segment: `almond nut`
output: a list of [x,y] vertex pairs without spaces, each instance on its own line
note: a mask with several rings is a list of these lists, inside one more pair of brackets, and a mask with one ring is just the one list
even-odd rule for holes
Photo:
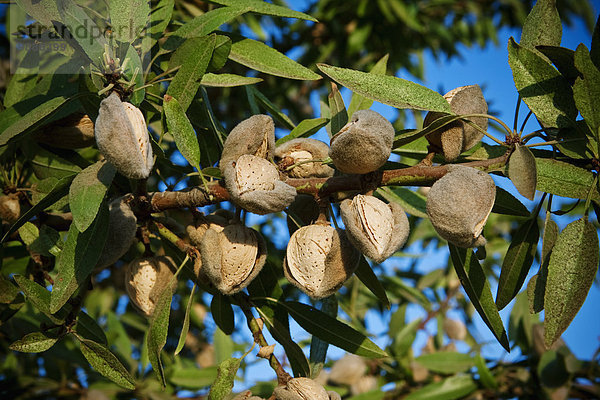
[[366,256],[378,263],[382,262],[398,250],[407,240],[409,233],[409,223],[405,213],[399,205],[395,203],[387,204],[373,196],[357,195],[351,200],[343,200],[340,209],[341,216],[346,228],[348,238],[354,246]]
[[299,164],[286,172],[289,177],[296,178],[329,177],[334,176],[334,169],[320,161],[316,161],[312,162],[311,160],[325,160],[328,156],[329,148],[327,144],[315,139],[305,138],[293,139],[279,146],[275,150],[275,158],[278,165],[291,166],[295,164]]
[[119,260],[128,250],[134,241],[137,229],[137,218],[128,204],[125,197],[120,197],[109,203],[109,216],[108,225],[109,223],[107,238],[101,255],[96,265],[96,268],[103,268],[113,264]]
[[275,388],[274,393],[277,400],[330,400],[328,392],[320,385],[315,382],[311,379],[303,377],[299,377],[290,379],[285,386],[279,386]]
[[[169,285],[176,269],[176,265],[170,257],[164,256],[137,259],[131,262],[127,267],[125,284],[127,293],[133,305],[147,317],[151,316],[158,300],[162,293]],[[175,285],[171,288],[174,292]]]
[[122,102],[117,94],[114,92],[101,102],[99,112],[95,125],[95,137],[99,150],[110,163],[124,176],[134,179],[143,179],[149,176],[153,166],[153,155],[146,123],[143,115],[138,108],[127,102]]
[[68,149],[76,149],[88,147],[94,144],[95,140],[94,131],[94,124],[87,114],[79,113],[74,113],[47,126],[35,135],[37,141],[57,148]]
[[447,174],[433,184],[427,196],[427,213],[434,228],[441,237],[457,246],[465,248],[483,246],[487,242],[481,233],[495,202],[495,185],[493,179],[486,173],[474,168],[458,165],[449,165]]
[[18,220],[21,212],[19,199],[17,193],[11,193],[9,194],[0,196],[0,219],[8,224],[12,224]]

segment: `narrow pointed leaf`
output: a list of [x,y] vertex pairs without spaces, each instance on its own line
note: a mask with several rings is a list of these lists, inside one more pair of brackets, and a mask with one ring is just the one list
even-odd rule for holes
[[170,69],[181,66],[170,83],[167,91],[167,95],[176,98],[185,112],[191,103],[201,85],[201,80],[206,71],[212,56],[217,36],[213,35],[190,39],[185,41],[172,56],[169,65]]
[[297,138],[307,137],[312,135],[324,126],[328,124],[329,120],[328,118],[315,118],[313,119],[306,119],[302,121],[294,128],[293,128],[289,134],[277,140],[276,144],[280,145],[290,140]]
[[230,335],[234,332],[234,314],[231,303],[229,301],[225,296],[220,293],[216,293],[213,297],[210,308],[211,308],[211,313],[216,324],[225,334]]
[[390,202],[398,203],[408,213],[414,216],[422,218],[427,218],[426,207],[426,197],[414,191],[400,187],[383,187],[377,189],[377,193]]
[[509,61],[516,87],[523,100],[542,123],[554,127],[567,127],[573,124],[577,113],[571,87],[566,79],[544,59],[534,51],[521,46],[511,38],[508,45]]
[[55,313],[64,305],[75,291],[82,285],[87,284],[87,279],[92,271],[101,255],[108,232],[108,208],[104,202],[93,223],[83,232],[79,232],[74,223],[70,227],[64,247],[56,261],[56,269],[57,273],[52,292],[50,304],[50,312]]
[[161,360],[161,353],[166,343],[168,331],[172,297],[172,288],[176,281],[174,277],[164,289],[156,303],[155,309],[151,318],[147,341],[148,357],[159,381],[163,387],[166,386],[165,372]]
[[194,295],[196,288],[196,284],[193,285],[187,304],[183,323],[178,344],[174,353],[174,355],[178,355],[183,348],[185,344],[186,338],[189,331],[190,319],[190,315],[192,304],[193,306]]
[[600,106],[597,101],[600,96],[600,72],[591,59],[588,50],[585,45],[581,44],[577,47],[574,59],[575,65],[580,72],[581,76],[576,79],[573,88],[574,98],[578,109],[598,141],[598,130],[600,127]]
[[519,227],[513,236],[509,247],[502,264],[496,299],[496,306],[501,310],[518,294],[531,267],[535,257],[539,236],[539,229],[536,215],[528,220]]
[[115,38],[121,42],[129,43],[133,42],[146,27],[150,13],[150,2],[146,0],[109,0],[109,13],[112,27],[112,31]]
[[544,323],[545,333],[545,343],[548,348],[556,341],[567,328],[581,307],[595,278],[598,269],[599,255],[599,246],[597,230],[594,225],[581,219],[571,223],[560,233],[550,256],[545,296],[545,319]]
[[80,341],[80,349],[83,355],[94,369],[95,370],[107,378],[124,388],[132,390],[135,389],[135,380],[114,354],[105,346],[82,337],[77,337]]
[[325,64],[318,64],[318,68],[332,79],[353,91],[363,96],[400,109],[408,108],[412,109],[444,112],[451,113],[449,104],[439,93],[410,81],[386,75],[377,75],[349,69],[330,66]]
[[510,351],[507,335],[492,296],[490,285],[482,268],[477,259],[473,253],[472,249],[463,249],[449,244],[451,258],[455,269],[464,289],[476,310],[488,327],[505,350]]
[[530,313],[534,314],[540,312],[544,309],[544,299],[548,272],[549,258],[556,241],[558,237],[559,231],[558,225],[554,221],[550,219],[551,214],[547,213],[542,240],[541,265],[538,273],[532,277],[527,287],[527,292],[530,309]]
[[385,289],[373,271],[371,267],[368,263],[364,256],[361,255],[360,258],[359,264],[355,273],[359,280],[379,299],[385,308],[390,309],[390,303],[386,293]]
[[[587,170],[561,161],[550,159],[539,158],[536,158],[537,180],[537,190],[564,197],[580,199],[586,199],[594,181],[594,174]],[[596,188],[592,188],[591,200],[600,201],[600,194]]]
[[444,374],[452,374],[467,371],[475,365],[475,360],[470,355],[457,352],[436,352],[438,353],[423,354],[414,360],[431,371]]
[[82,337],[104,345],[108,344],[107,338],[103,330],[98,324],[94,318],[93,318],[84,311],[80,311],[77,318],[77,323],[75,326],[75,331]]
[[286,7],[262,1],[263,0],[210,0],[215,3],[227,6],[241,6],[246,7],[253,12],[266,15],[288,18],[293,18],[317,22],[318,20],[309,15],[304,13],[292,10]]
[[176,98],[165,95],[163,103],[163,108],[165,115],[168,132],[174,137],[178,149],[188,162],[192,166],[199,170],[200,168],[200,150],[198,140],[191,123],[186,115],[185,111]]
[[215,87],[233,87],[249,85],[255,84],[263,81],[263,79],[254,77],[249,77],[233,74],[221,74],[207,73],[202,77],[201,82],[202,86]]
[[331,113],[331,117],[329,131],[331,137],[338,133],[343,126],[348,122],[348,114],[345,107],[344,102],[340,93],[336,85],[332,83],[332,88],[331,92],[328,97],[329,107]]
[[99,210],[107,191],[111,184],[116,172],[115,168],[109,163],[105,161],[98,161],[82,171],[76,176],[71,185],[69,191],[69,205],[73,216],[73,220],[77,228],[80,232],[84,232],[93,222]]
[[[325,362],[329,344],[326,342],[313,335],[311,340],[310,349],[310,368],[311,372],[310,377],[314,379],[316,378],[323,367]],[[334,294],[322,300],[320,311],[328,315],[333,318],[337,318],[338,308],[338,303]]]
[[[353,93],[350,103],[348,107],[348,116],[350,117],[357,111],[366,109],[370,108],[374,101],[361,95],[357,93]],[[379,75],[386,75],[387,63],[389,58],[389,54],[386,54],[376,63],[369,73]]]
[[21,215],[21,216],[8,230],[3,237],[1,242],[3,242],[14,232],[34,216],[48,207],[54,204],[66,195],[68,194],[70,185],[76,175],[70,175],[59,180],[55,183],[49,193],[27,211]]
[[477,373],[479,374],[479,380],[486,388],[494,390],[498,388],[498,383],[488,367],[487,367],[485,359],[479,354],[475,356],[475,361],[477,369]]
[[508,175],[520,194],[530,200],[534,200],[537,184],[537,180],[536,163],[535,158],[529,149],[518,144],[509,159],[508,166]]
[[217,376],[217,367],[205,367],[201,369],[195,368],[177,368],[172,371],[169,377],[170,383],[177,386],[188,389],[199,390],[212,384]]
[[388,357],[389,356],[367,337],[344,323],[323,313],[311,306],[297,302],[286,302],[281,304],[288,310],[293,319],[308,332],[331,344],[349,352],[365,357],[376,358]]
[[261,42],[245,38],[244,39],[233,42],[229,56],[231,60],[260,72],[291,79],[304,80],[317,80],[322,78],[309,69],[294,61],[283,54]]
[[12,343],[9,347],[9,349],[21,352],[30,353],[39,353],[45,351],[49,349],[58,341],[57,337],[40,332],[35,332],[26,335],[22,338]]
[[527,208],[517,199],[509,192],[499,187],[496,187],[496,195],[492,212],[500,214],[510,215],[517,216],[528,217],[530,214]]
[[230,394],[234,384],[234,380],[242,360],[238,358],[229,358],[220,363],[217,369],[217,376],[211,387],[210,391],[208,395],[208,400],[223,400]]
[[560,17],[556,8],[556,4],[555,0],[538,0],[527,17],[523,25],[520,45],[534,50],[537,45],[559,46],[561,42],[562,32],[562,25]]

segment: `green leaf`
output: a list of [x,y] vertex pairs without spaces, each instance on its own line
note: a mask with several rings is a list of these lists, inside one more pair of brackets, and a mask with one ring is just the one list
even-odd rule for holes
[[522,30],[520,45],[532,49],[539,45],[559,46],[561,42],[562,32],[562,23],[556,7],[556,0],[538,0],[525,20]]
[[69,186],[76,175],[70,175],[72,176],[65,177],[57,181],[47,195],[36,204],[23,214],[21,216],[8,230],[4,235],[1,242],[3,242],[14,232],[33,217],[68,194]]
[[51,26],[53,20],[59,20],[60,16],[57,7],[57,0],[42,0],[38,1],[22,0],[16,0],[16,3],[30,15],[42,24],[46,26]]
[[542,123],[552,127],[568,127],[574,123],[577,112],[573,98],[573,93],[571,87],[566,79],[537,53],[519,45],[511,38],[508,43],[509,63],[512,70],[515,85],[524,102]]
[[97,25],[93,19],[89,17],[82,7],[71,0],[57,0],[57,7],[60,18],[58,21],[52,21],[57,32],[62,36],[64,40],[80,53],[86,56],[97,66],[102,65],[103,56],[107,43],[101,29]]
[[348,114],[346,110],[344,102],[336,84],[332,83],[332,87],[331,92],[328,97],[329,108],[330,110],[331,116],[329,128],[329,132],[330,136],[333,136],[339,132],[341,128],[345,126],[348,121]]
[[478,353],[475,357],[475,361],[477,369],[477,373],[479,374],[479,380],[486,388],[494,390],[498,388],[498,384],[495,378],[487,366],[484,358]]
[[210,308],[211,308],[211,313],[216,324],[225,334],[230,335],[234,332],[234,314],[232,306],[228,299],[220,293],[216,293],[213,297]]
[[496,187],[496,193],[495,200],[492,212],[500,214],[516,216],[528,217],[530,214],[527,208],[517,199],[509,192],[499,187]]
[[241,359],[239,358],[231,358],[223,361],[217,368],[217,376],[211,387],[210,391],[208,395],[208,400],[223,400],[230,394],[234,384],[234,380],[240,365]]
[[318,68],[332,79],[348,88],[354,92],[366,97],[401,109],[406,108],[421,110],[426,110],[450,113],[451,112],[449,104],[440,94],[425,87],[409,81],[394,77],[385,75],[377,75],[343,68],[335,67],[324,64],[317,64]]
[[550,60],[561,74],[572,84],[579,75],[579,72],[575,66],[574,57],[575,52],[573,50],[562,47],[554,46],[538,46],[535,48]]
[[168,380],[173,385],[188,389],[197,390],[204,388],[212,384],[217,376],[217,367],[207,367],[202,369],[196,368],[175,368],[170,372]]
[[573,92],[575,103],[580,112],[598,141],[598,130],[600,127],[600,106],[597,101],[600,96],[600,72],[591,60],[588,50],[585,45],[581,44],[577,47],[574,58],[575,65],[582,75],[576,79],[573,88]]
[[39,66],[39,49],[31,48],[23,58],[13,76],[10,80],[7,87],[3,103],[5,107],[9,107],[23,100],[30,91],[34,89],[38,82]]
[[36,177],[42,180],[51,177],[61,178],[79,173],[81,169],[80,167],[52,152],[38,146],[34,143],[27,143],[22,148],[24,154],[30,161],[31,166]]
[[3,133],[0,133],[0,146],[4,146],[10,141],[23,138],[26,134],[31,132],[55,114],[65,107],[77,97],[64,95],[51,98],[30,109],[28,108],[26,113],[22,115],[23,109],[19,108],[19,102],[14,106],[7,109],[0,113],[0,129]]
[[131,390],[135,390],[135,380],[114,354],[105,346],[90,340],[77,336],[80,342],[80,349],[83,355],[94,369],[102,375],[124,388]]
[[190,315],[192,304],[193,306],[194,294],[196,289],[196,285],[194,282],[187,304],[183,323],[178,344],[174,353],[174,355],[178,355],[183,348],[185,344],[186,338],[189,331],[190,319]]
[[165,95],[163,103],[163,108],[166,120],[168,131],[175,139],[177,147],[181,153],[192,166],[199,170],[200,168],[200,150],[197,137],[191,123],[187,117],[185,111],[176,98]]
[[537,182],[536,161],[534,156],[528,148],[517,144],[508,161],[508,176],[515,186],[520,194],[530,200],[533,200],[535,196]]
[[63,306],[75,291],[83,285],[88,284],[87,279],[101,255],[108,232],[108,209],[104,202],[93,223],[84,232],[80,232],[74,223],[70,226],[64,247],[56,261],[56,267],[57,275],[54,282],[50,304],[50,312],[55,313]]
[[162,48],[170,51],[177,49],[183,43],[185,39],[194,38],[199,38],[208,35],[222,25],[249,11],[247,7],[222,7],[210,11],[196,17],[192,20],[183,25],[170,36],[167,39]]
[[[325,362],[329,344],[326,342],[313,335],[311,339],[310,350],[310,369],[311,371],[310,376],[312,379],[316,379],[323,367]],[[333,318],[337,318],[338,308],[338,303],[335,295],[332,295],[322,300],[321,304],[320,311]]]
[[170,83],[167,90],[167,94],[177,99],[185,112],[191,103],[201,85],[201,80],[208,66],[213,53],[216,38],[215,34],[198,38],[192,38],[184,42],[173,55],[169,63],[169,69],[181,66]]
[[509,247],[502,264],[496,299],[496,304],[499,310],[503,309],[519,292],[535,258],[539,236],[539,229],[537,221],[537,215],[535,215],[519,227],[513,236]]
[[329,123],[329,118],[315,118],[313,119],[306,119],[302,121],[294,128],[293,128],[289,134],[277,140],[276,145],[278,146],[288,141],[293,139],[311,136],[324,126]]
[[77,318],[77,323],[75,326],[75,332],[84,338],[105,345],[107,344],[107,339],[105,333],[95,320],[84,311],[80,311]]
[[26,335],[22,338],[12,343],[9,347],[9,349],[21,352],[30,353],[38,353],[43,352],[49,349],[58,341],[58,337],[48,336],[47,334],[40,332],[35,332]]
[[[565,162],[549,159],[545,159],[536,157],[537,181],[537,190],[564,197],[580,199],[586,199],[590,190],[594,182],[594,174],[586,169],[580,168]],[[600,194],[596,188],[592,188],[591,200],[600,201]]]
[[373,271],[371,267],[367,261],[361,254],[359,264],[355,272],[356,275],[361,282],[378,298],[385,308],[390,309],[390,303],[386,293],[385,289]]
[[291,79],[304,80],[317,80],[322,78],[319,75],[289,58],[283,54],[261,42],[246,38],[233,42],[229,56],[231,60],[260,72]]
[[427,218],[426,209],[426,197],[416,192],[406,188],[398,187],[384,187],[377,189],[377,193],[388,201],[397,203],[408,213],[414,216],[422,218]]
[[598,16],[593,32],[592,36],[590,54],[592,60],[596,67],[600,68],[600,16]]
[[286,7],[262,1],[263,0],[210,0],[211,2],[227,6],[242,6],[253,12],[266,15],[288,18],[293,18],[317,22],[318,20],[309,15],[304,13],[292,10]]
[[[353,93],[350,103],[348,107],[348,116],[350,117],[357,111],[362,110],[369,109],[373,103],[373,100],[365,97],[357,93]],[[369,73],[379,75],[385,75],[387,68],[387,63],[389,58],[389,54],[386,54],[376,63]]]
[[0,304],[10,304],[15,298],[19,294],[19,290],[14,284],[4,277],[5,276],[0,275]]
[[176,282],[176,277],[172,277],[170,282],[166,285],[156,303],[154,311],[150,321],[147,343],[148,355],[151,364],[161,385],[165,388],[166,384],[165,374],[161,359],[161,352],[166,343],[168,331],[172,297],[172,289]]
[[432,383],[418,390],[411,393],[403,399],[405,400],[454,400],[462,398],[468,395],[477,389],[477,385],[469,375],[460,375],[451,377],[439,382]]
[[[118,353],[128,361],[130,365],[135,365],[131,356],[132,354],[132,343],[125,329],[118,316],[113,311],[109,311],[106,316],[106,321],[107,331],[110,332],[110,337],[108,343],[110,347],[114,347]],[[143,357],[140,356],[140,363],[143,363],[142,369],[148,364],[143,362]]]
[[545,343],[548,348],[559,338],[569,325],[581,307],[594,280],[598,269],[599,253],[598,233],[594,225],[583,219],[579,219],[571,223],[560,233],[550,256],[545,296],[545,319],[544,323],[545,331]]
[[301,327],[311,334],[331,344],[349,352],[362,356],[372,358],[379,358],[389,356],[367,337],[344,323],[323,313],[311,306],[297,302],[283,302],[282,304]]
[[145,89],[141,88],[145,84],[144,77],[144,67],[141,59],[135,47],[131,44],[127,46],[127,52],[120,58],[127,61],[123,75],[126,79],[133,84],[132,88],[133,92],[129,97],[128,101],[132,104],[139,107],[145,97]]
[[148,0],[109,0],[108,4],[109,8],[109,14],[111,23],[112,33],[119,42],[131,43],[137,38],[147,25],[150,12],[150,5]]
[[18,232],[21,239],[25,244],[27,246],[31,246],[39,237],[39,229],[33,224],[27,221],[23,226],[19,228]]
[[414,360],[431,371],[443,374],[452,374],[467,371],[475,365],[475,360],[470,355],[456,352],[435,352],[437,353],[425,354],[417,358]]
[[558,225],[551,218],[551,213],[547,212],[542,240],[541,263],[538,273],[532,277],[527,287],[527,293],[531,314],[541,312],[544,308],[544,298],[546,287],[549,260],[550,255],[558,237],[559,231]]
[[255,84],[264,81],[260,78],[242,76],[234,74],[226,74],[228,73],[221,74],[207,73],[201,78],[201,83],[203,86],[214,87],[235,87]]
[[69,194],[69,204],[73,217],[73,221],[79,232],[84,232],[93,222],[99,210],[107,191],[111,184],[116,172],[115,168],[109,163],[105,161],[99,161],[85,169],[78,174],[73,181],[70,187]]
[[507,351],[511,351],[503,324],[493,299],[489,283],[487,280],[485,273],[474,254],[472,249],[461,249],[449,243],[451,259],[458,276],[466,293],[480,316],[502,346]]
[[249,86],[245,88],[249,94],[250,93],[252,97],[260,103],[262,107],[272,114],[273,118],[289,129],[294,129],[296,126],[291,120],[278,106],[273,103],[263,94],[259,91],[253,86]]
[[14,276],[15,281],[19,287],[23,292],[28,300],[33,304],[36,309],[47,315],[51,314],[50,313],[50,301],[51,293],[43,287],[31,280],[23,276],[19,275]]
[[[215,47],[208,67],[207,68],[207,72],[215,72],[220,70],[223,68],[227,61],[230,53],[232,42],[230,38],[226,36],[222,35],[216,35]],[[229,78],[233,79],[236,75],[230,74],[219,74],[225,76],[228,80],[227,76],[234,75]],[[261,78],[242,77],[248,79],[259,79]]]

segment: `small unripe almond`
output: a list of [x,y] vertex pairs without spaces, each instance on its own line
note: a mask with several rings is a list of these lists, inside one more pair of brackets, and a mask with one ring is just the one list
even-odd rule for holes
[[96,268],[103,268],[113,264],[119,260],[128,250],[134,241],[137,229],[137,218],[123,196],[111,201],[109,205],[108,235],[101,255],[96,265]]
[[17,221],[20,216],[21,211],[19,199],[17,193],[10,193],[9,195],[0,195],[0,219],[4,222],[11,224]]
[[370,110],[361,110],[354,113],[350,121],[338,132],[331,139],[329,154],[336,168],[342,173],[363,174],[374,171],[383,166],[391,154],[395,133],[394,129],[390,122],[378,113]]
[[427,213],[434,228],[441,237],[457,246],[465,248],[483,246],[486,242],[481,233],[494,204],[495,198],[495,185],[493,179],[486,173],[473,168],[459,165],[449,165],[447,174],[433,184],[427,196]]
[[[154,311],[157,302],[163,290],[167,290],[176,269],[176,265],[170,257],[164,256],[137,259],[131,262],[127,267],[125,284],[127,293],[133,305],[146,316],[151,316]],[[170,290],[175,290],[175,284],[173,286]]]
[[[427,140],[433,145],[442,151],[445,157],[446,161],[454,161],[462,152],[471,148],[481,141],[483,134],[480,130],[461,120],[458,120],[443,126],[426,135]],[[457,88],[443,95],[450,105],[451,112],[457,115],[478,114],[486,114],[488,110],[487,104],[483,96],[481,89],[478,85],[471,85]],[[468,119],[484,131],[487,130],[488,119],[484,117],[469,117]],[[429,126],[432,122],[446,114],[435,112],[429,112],[424,121],[424,126]]]
[[353,273],[357,266],[359,258],[357,250],[350,244],[343,230],[336,229],[327,224],[319,223],[303,227],[294,232],[288,244],[284,264],[284,274],[288,280],[312,298],[317,299],[326,297],[336,292]]
[[355,396],[375,390],[377,387],[377,377],[369,375],[367,376],[363,376],[351,385],[350,388],[351,393]]
[[279,146],[275,150],[275,156],[277,164],[285,167],[299,164],[284,172],[291,178],[330,177],[334,175],[334,169],[327,165],[319,161],[311,161],[314,160],[323,160],[328,157],[329,147],[327,144],[315,139],[305,138],[293,139]]
[[467,335],[467,329],[465,325],[462,321],[446,318],[444,321],[443,326],[444,330],[449,338],[452,340],[461,340],[461,341],[465,339]]
[[216,288],[224,294],[228,295],[236,293],[242,290],[258,275],[266,260],[266,245],[261,234],[240,224],[232,224],[225,227],[222,231],[218,232],[209,228],[204,235],[200,248],[202,260],[202,271]]
[[395,203],[387,204],[373,196],[357,195],[351,200],[344,200],[340,206],[341,216],[346,228],[348,238],[354,246],[366,256],[378,263],[383,262],[399,249],[407,240],[409,233],[409,221],[401,207]]
[[95,124],[95,137],[99,150],[110,163],[124,176],[134,179],[143,179],[149,176],[153,166],[153,155],[146,123],[143,115],[138,108],[127,102],[122,102],[114,91],[110,96],[104,99],[101,103],[98,117]]
[[75,113],[67,117],[61,119],[43,128],[40,132],[36,133],[35,137],[37,141],[54,147],[66,149],[75,149],[84,148],[93,145],[95,141],[94,130],[94,124],[87,114]]

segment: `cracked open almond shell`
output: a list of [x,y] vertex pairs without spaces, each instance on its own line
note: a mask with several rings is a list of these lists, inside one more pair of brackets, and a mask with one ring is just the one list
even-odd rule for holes
[[340,207],[340,213],[345,226],[348,239],[360,252],[377,263],[381,263],[397,251],[406,241],[409,235],[409,222],[404,210],[396,203],[386,203],[372,196],[357,195],[351,200],[344,200]]
[[340,229],[336,229],[325,223],[319,223],[302,227],[293,233],[288,244],[284,261],[284,274],[287,280],[312,298],[317,299],[327,297],[335,293],[354,272],[358,264],[359,258],[359,253],[348,240],[344,231]]
[[200,246],[202,265],[201,273],[223,294],[229,295],[242,291],[258,274],[265,263],[267,254],[265,241],[260,233],[239,223],[235,223],[225,226],[222,230],[208,229],[205,233]]
[[[454,161],[462,152],[471,148],[480,142],[483,137],[483,132],[461,120],[457,120],[450,123],[427,134],[426,137],[430,144],[442,151],[446,161]],[[457,115],[478,114],[487,114],[488,107],[480,87],[476,85],[457,87],[443,96],[449,104],[452,112]],[[424,122],[425,127],[429,125],[437,119],[448,114],[437,112],[429,112],[426,116]],[[483,130],[487,130],[488,119],[483,117],[470,117],[468,119]]]
[[274,390],[274,394],[277,400],[339,400],[342,398],[335,392],[331,391],[327,391],[320,384],[309,378],[300,377],[290,379],[284,386],[277,386]]
[[286,142],[276,148],[274,153],[276,162],[279,164],[283,161],[290,165],[300,163],[284,173],[293,178],[308,178],[315,177],[324,178],[333,176],[335,171],[328,165],[318,161],[312,162],[310,160],[323,160],[328,157],[329,147],[326,143],[310,138],[298,138]]
[[426,210],[429,218],[437,233],[443,238],[457,246],[465,248],[483,246],[487,242],[481,233],[494,204],[496,188],[493,179],[485,172],[469,167],[458,165],[448,165],[448,173],[434,183],[427,196]]
[[352,174],[365,174],[376,170],[385,164],[391,153],[395,134],[395,130],[389,121],[379,114],[371,110],[360,110],[353,114],[350,121],[331,138],[329,155],[335,166],[340,172]]

